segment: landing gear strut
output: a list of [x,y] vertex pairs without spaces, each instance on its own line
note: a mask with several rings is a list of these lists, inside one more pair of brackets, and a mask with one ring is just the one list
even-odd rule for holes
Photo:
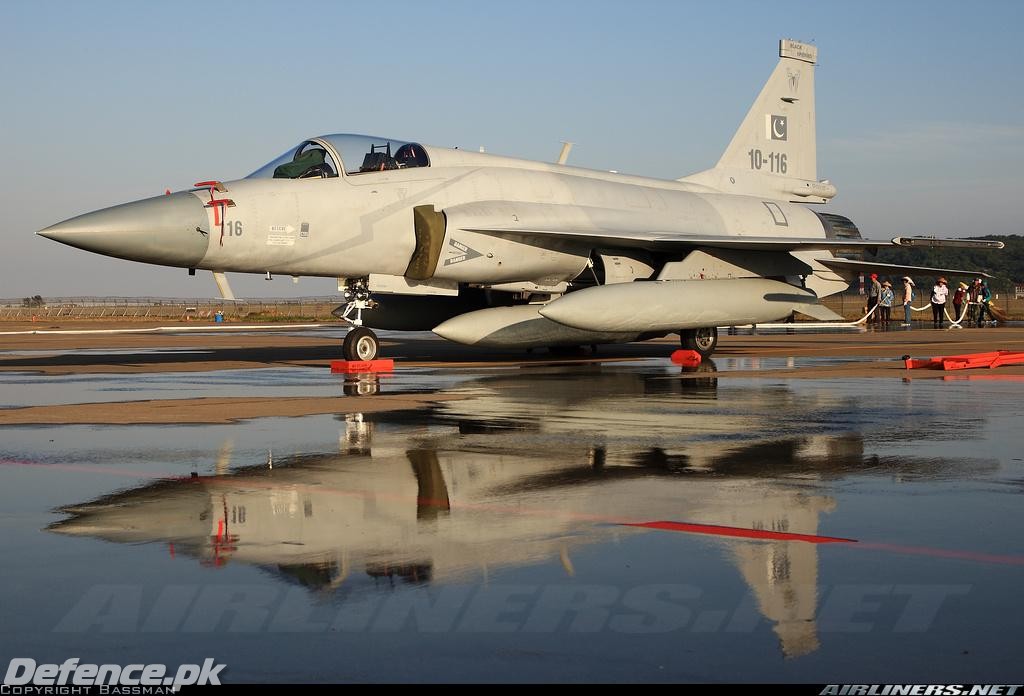
[[685,350],[690,350],[698,352],[703,359],[710,357],[716,349],[718,341],[718,332],[717,327],[707,327],[705,328],[683,330],[679,331],[681,348]]
[[371,361],[378,357],[380,345],[379,340],[375,333],[371,330],[362,326],[363,320],[362,315],[363,309],[371,309],[377,306],[376,302],[370,299],[370,292],[365,278],[348,279],[345,285],[343,296],[347,303],[341,311],[335,310],[334,314],[352,325],[343,342],[343,355],[346,360],[355,361]]

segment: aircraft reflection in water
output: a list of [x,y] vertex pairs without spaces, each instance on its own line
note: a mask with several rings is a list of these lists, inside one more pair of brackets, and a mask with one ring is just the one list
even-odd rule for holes
[[[319,591],[357,584],[367,577],[422,583],[464,579],[492,568],[559,560],[572,575],[571,548],[652,532],[608,523],[668,520],[816,535],[821,514],[835,509],[835,499],[815,491],[814,483],[855,472],[934,473],[934,460],[889,462],[865,456],[862,437],[847,433],[806,434],[805,415],[852,407],[841,399],[798,396],[785,387],[741,389],[737,396],[718,398],[715,377],[680,379],[665,375],[595,372],[483,378],[451,389],[470,398],[441,403],[435,411],[346,415],[338,452],[301,455],[230,470],[230,444],[222,449],[215,476],[166,480],[63,509],[71,517],[51,526],[52,531],[125,543],[170,542],[176,551],[215,566],[231,561],[253,564]],[[818,647],[816,622],[818,558],[815,543],[708,538],[725,550],[754,594],[760,612],[771,622],[786,656],[807,654]]]

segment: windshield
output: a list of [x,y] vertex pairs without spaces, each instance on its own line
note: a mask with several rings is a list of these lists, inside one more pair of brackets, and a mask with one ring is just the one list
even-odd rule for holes
[[346,175],[356,175],[390,170],[429,166],[429,159],[421,144],[388,138],[346,134],[333,134],[305,141],[299,147],[291,149],[252,173],[246,178],[301,178],[337,176],[339,169],[335,160],[335,154],[341,159]]
[[323,145],[313,140],[303,142],[298,148],[292,148],[251,174],[246,178],[286,178],[290,179],[307,178],[326,178],[338,176],[338,170],[333,157]]

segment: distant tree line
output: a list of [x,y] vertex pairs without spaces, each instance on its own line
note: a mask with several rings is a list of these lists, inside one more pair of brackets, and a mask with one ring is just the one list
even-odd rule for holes
[[42,296],[38,295],[23,298],[22,302],[24,307],[41,307],[45,305],[45,302]]

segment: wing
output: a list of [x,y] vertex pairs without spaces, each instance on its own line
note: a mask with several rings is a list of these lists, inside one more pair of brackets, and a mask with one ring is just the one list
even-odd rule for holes
[[665,251],[695,247],[768,251],[801,251],[806,250],[853,251],[893,246],[895,240],[832,240],[821,238],[805,238],[738,236],[733,237],[689,235],[669,232],[659,232],[632,230],[573,230],[559,229],[476,227],[467,226],[459,228],[468,231],[505,236],[526,236],[547,239],[588,242],[598,246],[604,246],[647,249],[657,251]]
[[852,252],[893,246],[916,247],[1003,248],[1003,242],[987,240],[938,239],[929,237],[898,237],[888,240],[825,238],[823,230],[817,230],[823,236],[780,236],[776,237],[710,234],[694,234],[671,229],[651,229],[644,226],[644,222],[628,211],[578,206],[556,206],[532,203],[512,203],[501,201],[482,201],[445,208],[448,227],[478,233],[512,237],[569,241],[605,247],[640,248],[656,251],[674,251],[697,247],[761,251],[809,251]]

